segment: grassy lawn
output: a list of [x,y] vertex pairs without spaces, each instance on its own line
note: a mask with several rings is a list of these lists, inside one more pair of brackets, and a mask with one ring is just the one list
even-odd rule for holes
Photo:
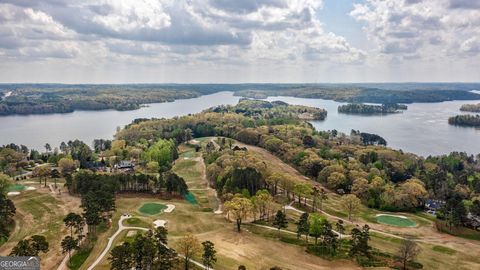
[[9,186],[7,190],[8,192],[15,191],[21,191],[25,189],[25,186],[20,184],[13,184]]
[[71,258],[70,263],[69,261],[68,266],[71,270],[75,270],[79,269],[88,257],[90,254],[92,250],[92,247],[84,247],[86,248],[82,248],[75,252],[75,253]]
[[185,196],[185,199],[193,205],[198,205],[205,211],[212,211],[218,207],[218,202],[215,195],[215,191],[209,187],[205,175],[205,171],[206,169],[201,156],[201,153],[195,151],[193,147],[184,144],[179,146],[179,157],[176,161],[173,170],[184,179],[190,190],[190,193]]
[[407,218],[403,218],[398,216],[392,215],[381,215],[376,218],[379,223],[385,224],[393,226],[402,227],[415,227],[416,225],[417,224],[413,221]]
[[459,237],[467,239],[480,241],[480,231],[464,227],[453,228],[452,230],[449,230],[448,226],[446,226],[445,222],[437,219],[436,224],[437,222],[437,227],[440,231]]
[[432,247],[432,250],[437,252],[449,255],[453,255],[457,253],[456,251],[447,247],[441,246],[437,246],[437,245]]
[[149,228],[151,227],[151,223],[149,223],[146,221],[137,217],[133,217],[123,221],[124,225],[123,223],[124,226],[134,227],[138,227]]
[[142,205],[138,210],[140,213],[150,215],[155,215],[160,214],[163,210],[167,208],[167,206],[163,204],[150,202]]
[[[316,265],[316,268],[350,269],[354,268],[353,263],[342,264],[336,261],[332,262],[307,254],[303,247],[291,244],[292,241],[297,241],[295,235],[285,237],[281,241],[275,240],[276,231],[270,231],[271,237],[256,234],[250,231],[251,226],[245,226],[240,234],[236,232],[234,224],[226,221],[222,215],[216,215],[211,212],[202,212],[200,208],[185,201],[174,200],[167,202],[177,205],[173,213],[162,213],[162,219],[168,220],[169,243],[173,248],[177,247],[178,240],[187,233],[193,233],[199,238],[200,242],[208,240],[213,242],[217,251],[218,261],[214,269],[236,269],[241,263],[249,269],[268,269],[273,266],[277,265],[285,269],[312,269],[312,265]],[[144,203],[148,202],[148,198],[121,198],[117,198],[117,211],[114,216],[114,225],[118,220],[120,213],[132,212]],[[112,227],[109,232],[99,237],[97,241],[99,248],[95,247],[87,261],[80,269],[86,269],[104,248],[107,240],[116,229]],[[115,246],[125,241],[130,241],[134,238],[126,236],[129,230],[124,230],[114,242]],[[151,224],[156,217],[150,216],[135,217],[146,223]],[[96,269],[109,269],[108,260],[105,258]],[[134,223],[139,222],[134,219]]]
[[36,234],[45,236],[48,243],[51,249],[45,254],[40,254],[42,269],[54,269],[61,262],[64,257],[60,248],[60,243],[64,235],[69,234],[64,226],[63,219],[66,214],[71,211],[77,211],[80,203],[78,199],[70,197],[68,194],[56,195],[51,194],[49,190],[40,188],[37,184],[28,184],[37,187],[36,191],[23,191],[20,195],[12,197],[17,211],[15,218],[16,225],[9,239],[0,248],[0,256],[6,256],[14,246],[21,240]]
[[[208,240],[214,242],[218,259],[215,269],[237,269],[238,265],[243,264],[249,269],[269,269],[275,265],[285,269],[358,269],[357,265],[349,260],[327,260],[307,253],[305,239],[297,239],[296,235],[261,228],[248,224],[244,224],[240,233],[236,232],[234,223],[228,222],[223,215],[215,215],[211,210],[216,202],[215,197],[207,187],[207,183],[203,176],[205,169],[200,159],[200,153],[195,152],[192,147],[181,145],[179,149],[180,157],[175,163],[173,170],[185,179],[194,197],[198,204],[192,204],[185,200],[158,201],[162,204],[170,203],[176,206],[175,210],[171,213],[162,213],[161,218],[166,220],[169,233],[169,245],[176,249],[180,238],[189,233],[196,235],[201,242]],[[480,256],[468,255],[460,251],[456,251],[446,244],[440,243],[436,245],[420,243],[422,250],[417,260],[424,265],[424,269],[476,269],[480,263]],[[109,237],[117,230],[117,223],[121,213],[134,213],[145,204],[153,202],[148,198],[126,198],[119,196],[116,201],[117,211],[113,216],[112,226],[106,233],[99,235],[96,246],[92,250],[91,255],[80,269],[86,269],[98,256],[103,250]],[[400,239],[371,232],[371,245],[377,250],[391,254],[397,253],[401,243]],[[415,230],[419,228],[404,228],[392,227],[378,224],[375,215],[383,212],[363,207],[357,218],[358,222],[369,221],[379,227],[390,227],[390,232],[397,232],[402,235],[408,230]],[[340,195],[332,194],[324,205],[324,209],[329,213],[342,217],[346,217],[339,204]],[[157,217],[150,215],[141,215],[125,221],[124,225],[148,228]],[[287,171],[292,176],[302,181],[306,180],[282,164],[265,157],[264,160],[276,170]],[[431,220],[421,214],[403,214],[420,226],[431,225]],[[287,230],[295,231],[299,213],[292,211],[287,211],[287,216],[289,223]],[[114,246],[126,241],[131,241],[135,236],[126,237],[129,230],[124,230],[114,242]],[[96,269],[109,269],[107,255]],[[449,255],[452,251],[456,252],[454,256]],[[336,221],[332,217],[331,222]],[[427,227],[424,231],[431,229]]]

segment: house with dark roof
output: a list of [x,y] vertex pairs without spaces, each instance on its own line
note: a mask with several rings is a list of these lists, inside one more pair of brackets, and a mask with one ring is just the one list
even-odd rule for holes
[[134,170],[134,165],[131,161],[125,160],[123,160],[114,165],[114,169],[120,170],[126,172],[133,172]]
[[425,208],[427,213],[434,215],[436,215],[436,213],[445,203],[445,201],[433,199],[427,199],[426,201],[425,199],[424,208]]

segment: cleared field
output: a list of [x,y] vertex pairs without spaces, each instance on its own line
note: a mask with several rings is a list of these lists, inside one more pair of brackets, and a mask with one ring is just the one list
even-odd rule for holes
[[7,242],[0,247],[0,255],[4,256],[8,255],[13,247],[21,240],[36,234],[45,236],[51,249],[45,254],[40,254],[42,269],[55,269],[65,257],[61,252],[60,243],[64,235],[68,234],[63,224],[63,219],[66,214],[72,211],[79,212],[80,200],[71,196],[65,191],[61,195],[51,193],[49,189],[39,185],[34,180],[27,181],[29,186],[33,186],[38,189],[34,191],[22,191],[20,195],[12,197],[17,211],[15,218],[15,228]]
[[[170,245],[175,248],[178,240],[187,233],[193,233],[202,241],[209,240],[214,243],[218,254],[218,260],[215,269],[236,269],[241,263],[249,269],[267,269],[276,265],[286,269],[360,269],[349,261],[340,261],[332,262],[307,254],[303,247],[279,241],[251,232],[249,226],[245,226],[241,233],[236,233],[234,224],[226,221],[223,216],[207,212],[202,212],[200,208],[184,201],[174,200],[162,202],[177,205],[173,213],[162,213],[161,217],[168,221],[169,239]],[[141,205],[152,199],[144,198],[117,198],[117,211],[114,218],[114,223],[118,221],[120,213],[127,212],[131,213]],[[144,216],[135,216],[134,224],[151,224],[156,217]],[[114,243],[119,244],[124,241],[128,241],[132,237],[127,237],[128,231],[121,233]],[[109,269],[108,260],[104,259],[96,269]],[[110,235],[98,239],[99,245]],[[88,261],[92,261],[95,255],[93,251]],[[124,221],[125,225],[133,226]],[[81,269],[86,269],[87,263]],[[109,232],[117,230],[112,228]]]

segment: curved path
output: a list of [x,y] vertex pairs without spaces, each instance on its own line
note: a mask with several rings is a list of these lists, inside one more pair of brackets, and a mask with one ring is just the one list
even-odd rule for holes
[[[305,213],[305,212],[294,207],[291,205],[295,202],[293,200],[289,205],[285,205],[284,208],[287,210],[291,210],[297,212],[301,214]],[[343,234],[337,231],[332,229],[333,232],[339,236],[339,238],[346,238],[351,236],[348,234]],[[285,232],[287,232],[296,234],[295,232],[287,231]],[[275,229],[277,228],[271,227],[269,228],[273,228]],[[269,226],[265,226],[263,227],[267,227]]]
[[91,270],[95,268],[101,261],[106,255],[109,251],[115,239],[122,231],[127,229],[138,230],[148,231],[148,229],[140,227],[127,227],[123,225],[123,221],[131,217],[129,216],[122,215],[119,220],[118,223],[118,230],[110,237],[108,242],[107,245],[103,251],[99,256],[92,264],[87,270]]
[[[141,227],[132,227],[124,226],[122,221],[128,219],[132,216],[128,216],[122,215],[119,220],[118,223],[118,230],[110,237],[106,247],[96,260],[92,263],[88,269],[89,270],[93,270],[102,260],[107,254],[109,252],[115,238],[124,230],[137,230],[148,231],[149,229]],[[203,269],[211,269],[213,270],[213,268],[208,268],[202,264],[196,261],[190,259],[190,262],[194,264]],[[184,259],[185,257],[183,255],[179,254],[177,256]]]

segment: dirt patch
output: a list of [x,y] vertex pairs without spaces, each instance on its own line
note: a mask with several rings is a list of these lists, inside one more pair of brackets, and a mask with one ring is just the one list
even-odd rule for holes
[[263,238],[253,234],[245,230],[240,233],[234,232],[232,228],[232,231],[227,230],[201,235],[199,238],[212,241],[216,246],[220,260],[232,260],[232,270],[235,262],[237,266],[241,264],[245,265],[249,269],[269,269],[274,266],[278,266],[284,269],[362,269],[352,262],[343,260],[341,261],[328,261],[318,257],[310,255],[301,247]]
[[80,199],[70,196],[65,190],[61,195],[55,194],[51,194],[49,189],[37,186],[35,191],[25,192],[18,196],[12,197],[17,210],[17,212],[14,218],[16,226],[10,236],[9,241],[0,247],[0,255],[8,255],[13,247],[21,240],[36,234],[44,235],[49,243],[50,247],[49,252],[40,255],[42,269],[56,269],[65,256],[61,250],[60,243],[63,237],[69,233],[63,226],[63,217],[70,212],[80,212]]

